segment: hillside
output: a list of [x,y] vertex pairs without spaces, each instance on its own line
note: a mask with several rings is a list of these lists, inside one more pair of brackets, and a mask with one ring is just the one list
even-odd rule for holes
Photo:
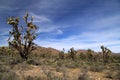
[[54,55],[59,54],[60,51],[56,49],[49,47],[48,48],[39,46],[37,48],[33,53],[39,54],[46,53],[50,53]]

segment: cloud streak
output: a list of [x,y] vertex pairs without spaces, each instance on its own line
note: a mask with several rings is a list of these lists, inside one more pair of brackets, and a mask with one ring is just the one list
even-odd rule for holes
[[116,34],[111,34],[113,35],[109,34],[106,34],[105,36],[101,37],[100,38],[100,33],[101,35],[105,35],[104,34],[104,32],[99,33],[95,32],[97,33],[88,32],[81,34],[73,36],[72,36],[62,39],[58,40],[60,39],[51,39],[38,42],[40,41],[38,40],[34,41],[38,44],[46,47],[50,47],[50,46],[57,49],[62,50],[62,48],[64,48],[68,50],[69,48],[74,47],[77,49],[86,49],[90,48],[96,51],[100,51],[100,46],[103,45],[108,46],[106,47],[112,48],[110,49],[114,52],[119,52],[117,51],[119,50],[115,51],[115,45],[120,44],[120,41],[118,40],[117,39]]
[[42,15],[37,15],[33,13],[29,13],[33,16],[34,16],[34,21],[35,23],[42,22],[51,22],[51,20],[46,17]]

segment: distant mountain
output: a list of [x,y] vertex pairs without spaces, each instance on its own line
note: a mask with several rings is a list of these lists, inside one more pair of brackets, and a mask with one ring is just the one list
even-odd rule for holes
[[78,52],[76,53],[86,53],[87,51],[88,50],[80,49],[76,51]]
[[60,51],[56,49],[49,47],[48,48],[44,47],[38,46],[36,50],[35,49],[34,53],[40,53],[38,54],[46,53],[50,53],[54,55],[60,54],[59,53]]

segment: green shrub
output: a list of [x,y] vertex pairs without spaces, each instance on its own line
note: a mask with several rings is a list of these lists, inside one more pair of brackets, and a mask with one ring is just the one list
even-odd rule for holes
[[95,72],[99,72],[103,71],[104,67],[105,66],[99,66],[101,65],[97,66],[91,66],[89,70]]
[[88,70],[86,69],[82,69],[82,70],[79,75],[78,78],[78,80],[94,80],[92,79],[91,79],[87,73],[88,73]]
[[41,61],[40,63],[39,61],[30,59],[30,60],[27,61],[27,64],[37,65],[41,65]]
[[0,80],[20,80],[18,76],[13,72],[4,72],[0,73]]
[[15,65],[22,62],[21,60],[12,59],[10,62],[11,65]]

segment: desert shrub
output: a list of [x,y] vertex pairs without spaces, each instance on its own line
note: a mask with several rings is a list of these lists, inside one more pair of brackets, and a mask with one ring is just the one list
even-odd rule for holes
[[0,48],[0,54],[3,55],[8,55],[12,52],[7,46],[3,46],[1,47]]
[[115,79],[116,71],[111,71],[109,70],[105,72],[105,77],[111,79]]
[[11,59],[9,63],[12,65],[15,65],[23,62],[23,60],[17,59]]
[[93,53],[95,52],[90,49],[88,49],[86,54],[88,62],[93,62],[94,57]]
[[113,55],[112,56],[112,62],[116,63],[120,63],[120,55],[115,54]]
[[14,73],[16,72],[3,72],[1,73],[0,74],[0,80],[20,80],[19,77]]
[[56,69],[57,72],[62,72],[63,71],[62,67],[57,66]]
[[34,80],[34,78],[30,76],[28,76],[24,79],[27,80]]
[[60,77],[56,76],[50,71],[48,71],[47,75],[46,73],[47,79],[48,80],[64,80]]
[[107,72],[105,72],[105,76],[106,78],[110,78],[114,80],[120,80],[120,64],[118,63],[112,63],[106,66],[109,67]]
[[80,59],[82,60],[86,60],[86,55],[85,54],[81,52],[79,55]]
[[108,71],[105,73],[105,77],[108,78],[112,79],[113,77],[113,76],[112,72]]
[[97,66],[93,65],[95,66],[90,66],[90,69],[88,70],[95,72],[100,72],[104,70],[104,66],[100,65]]
[[81,66],[81,64],[77,61],[70,61],[72,62],[65,63],[65,67],[70,68],[77,68]]
[[64,53],[62,52],[59,53],[59,58],[62,59],[64,59]]
[[88,73],[88,70],[86,69],[81,69],[83,70],[79,73],[78,78],[78,80],[94,80],[92,79],[91,79],[87,73]]
[[57,66],[61,67],[62,66],[64,62],[60,60],[58,61],[57,62]]
[[9,72],[10,68],[9,67],[4,65],[0,65],[0,73],[7,72]]
[[20,63],[16,65],[10,65],[10,68],[13,70],[28,70],[33,68],[25,62],[21,62],[23,63]]
[[37,65],[41,65],[41,62],[40,61],[29,59],[31,60],[27,60],[27,64]]
[[119,80],[120,80],[120,71],[118,70],[119,71],[115,71],[117,72],[115,76],[114,75],[114,79]]
[[38,76],[33,76],[35,77],[29,76],[28,76],[24,79],[27,80],[46,80],[46,78],[42,78]]

